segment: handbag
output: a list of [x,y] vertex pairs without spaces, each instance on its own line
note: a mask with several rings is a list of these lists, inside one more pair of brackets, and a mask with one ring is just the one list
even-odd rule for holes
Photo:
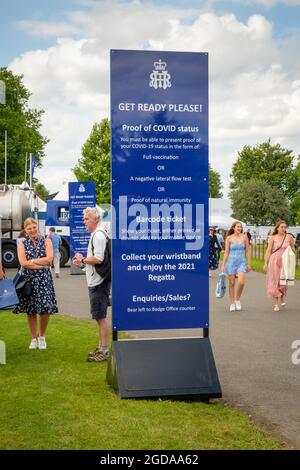
[[23,273],[23,269],[21,268],[15,275],[13,279],[13,281],[17,294],[27,298],[31,296],[32,292],[32,290],[31,277],[25,277]]
[[227,277],[225,273],[221,272],[222,273],[219,273],[215,292],[216,298],[223,298],[226,292],[226,277]]
[[19,304],[19,299],[12,279],[10,279],[4,278],[4,279],[0,281],[0,309],[3,309]]

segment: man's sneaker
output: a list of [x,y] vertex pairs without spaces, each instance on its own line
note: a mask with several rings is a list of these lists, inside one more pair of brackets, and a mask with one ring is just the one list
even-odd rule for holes
[[45,337],[44,336],[40,336],[38,339],[38,348],[43,350],[47,349],[47,345],[45,339]]
[[99,349],[97,353],[96,351],[93,355],[89,356],[88,357],[87,361],[90,362],[100,362],[108,360],[110,355],[109,352],[110,351],[104,352],[100,350]]
[[241,302],[238,300],[236,300],[235,303],[236,309],[237,311],[241,311],[242,309]]
[[35,338],[33,339],[32,339],[30,344],[29,347],[30,350],[34,350],[38,348],[38,342],[36,338]]
[[230,312],[232,312],[236,310],[236,305],[235,304],[231,304],[230,307]]

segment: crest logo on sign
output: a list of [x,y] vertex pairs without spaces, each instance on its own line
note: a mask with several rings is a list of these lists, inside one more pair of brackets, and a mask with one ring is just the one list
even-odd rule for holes
[[150,74],[150,79],[149,86],[154,88],[155,89],[161,88],[166,89],[171,87],[172,85],[171,80],[171,76],[167,70],[166,71],[167,63],[163,62],[160,58],[158,62],[154,62],[154,66],[155,70]]
[[79,187],[79,191],[80,193],[84,193],[85,192],[85,188],[83,184],[82,183]]

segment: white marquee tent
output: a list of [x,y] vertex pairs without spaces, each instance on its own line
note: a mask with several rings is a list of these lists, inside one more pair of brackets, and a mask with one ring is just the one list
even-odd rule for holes
[[[228,230],[231,226],[237,219],[231,217],[232,212],[230,200],[221,198],[209,198],[209,226],[216,227],[221,229]],[[245,229],[245,224],[240,221],[244,227]]]

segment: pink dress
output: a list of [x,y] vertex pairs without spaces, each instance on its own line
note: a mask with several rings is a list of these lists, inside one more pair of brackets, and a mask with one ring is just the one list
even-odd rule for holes
[[[282,257],[284,252],[290,243],[290,238],[291,237],[287,236],[281,248],[270,256],[267,274],[267,296],[277,298],[282,295],[286,295],[287,290],[287,286],[280,286],[280,277],[282,266]],[[273,252],[281,246],[282,240],[278,242],[274,241],[272,249]]]

